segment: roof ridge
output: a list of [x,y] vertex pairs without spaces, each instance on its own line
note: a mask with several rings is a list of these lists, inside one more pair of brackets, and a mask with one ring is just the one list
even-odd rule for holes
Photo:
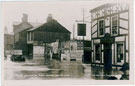
[[[45,30],[47,32],[55,32],[68,33],[72,33],[68,30],[56,20],[54,19],[52,19],[52,20],[40,25],[40,26],[32,28],[29,30],[27,31],[32,31],[37,29],[41,31]],[[44,27],[42,28],[38,29],[40,28],[38,27]],[[53,30],[54,31],[49,31],[52,30]],[[54,28],[54,26],[55,26],[55,27]],[[43,28],[44,28],[44,29],[43,30]],[[49,28],[50,28],[50,29],[49,30]],[[52,29],[52,28],[53,28],[54,29]]]

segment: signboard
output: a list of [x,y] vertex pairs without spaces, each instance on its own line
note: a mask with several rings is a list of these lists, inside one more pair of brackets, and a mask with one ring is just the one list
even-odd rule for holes
[[9,50],[5,50],[5,54],[11,54],[11,51]]
[[114,43],[115,42],[115,38],[110,36],[109,32],[108,34],[107,32],[103,38],[101,38],[101,43],[103,44]]
[[53,44],[52,42],[53,53],[56,53],[54,54],[58,53],[58,42],[54,42]]
[[77,25],[78,27],[78,36],[86,36],[86,24],[79,24]]
[[39,56],[43,56],[44,54],[44,46],[33,46],[33,54]]
[[12,49],[11,54],[16,55],[22,55],[22,50],[13,50]]

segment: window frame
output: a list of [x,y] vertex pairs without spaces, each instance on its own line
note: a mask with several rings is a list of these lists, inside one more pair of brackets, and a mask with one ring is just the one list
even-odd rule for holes
[[[118,15],[115,15],[111,17],[111,35],[114,36],[118,35]],[[116,32],[117,30],[117,34],[113,34],[112,30],[113,32],[113,26],[114,28],[113,23],[113,18],[116,17],[117,21],[117,26],[116,26],[117,28]]]
[[[124,46],[124,42],[120,42],[116,43],[117,46],[116,51],[117,55],[116,53],[117,60],[115,61],[118,63],[124,63],[124,57],[125,53],[124,50],[125,52]],[[122,51],[123,55],[122,59],[123,58],[121,61],[123,60],[123,62],[118,62],[118,44],[122,44],[123,53]]]
[[[101,62],[101,58],[102,60],[101,55],[101,45],[98,43],[94,44],[95,46],[95,62]],[[96,56],[97,52],[96,51],[96,46],[99,45],[99,60],[97,60]]]
[[30,41],[30,32],[28,32],[27,35],[27,41]]
[[[105,19],[100,19],[98,22],[98,33],[99,37],[103,37],[105,33]],[[100,34],[100,21],[103,21],[103,34]]]

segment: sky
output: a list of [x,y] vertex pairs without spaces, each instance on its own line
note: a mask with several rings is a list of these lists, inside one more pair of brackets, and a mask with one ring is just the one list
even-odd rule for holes
[[[86,35],[85,39],[90,39],[90,24],[91,18],[89,17],[88,16],[92,15],[90,14],[90,10],[95,8],[106,3],[107,2],[99,1],[65,1],[56,1],[32,2],[2,2],[2,19],[3,25],[2,23],[3,29],[6,26],[8,30],[9,33],[12,33],[13,29],[13,22],[18,21],[20,23],[23,15],[23,13],[28,14],[28,21],[30,22],[34,22],[45,23],[47,18],[48,14],[52,14],[52,17],[55,19],[66,28],[73,33],[73,23],[75,26],[75,38],[83,38],[78,36],[77,35],[77,23],[82,23],[80,22],[76,22],[76,20],[82,20],[83,18],[83,8],[84,10],[84,15],[85,21],[88,21],[86,31]],[[73,35],[74,34],[71,34],[71,38]],[[86,18],[87,17],[89,18]]]

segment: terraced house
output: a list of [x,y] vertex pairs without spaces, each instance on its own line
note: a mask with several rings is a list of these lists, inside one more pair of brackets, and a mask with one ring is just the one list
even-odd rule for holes
[[28,30],[41,24],[39,23],[33,23],[28,21],[28,15],[27,14],[23,14],[22,21],[20,22],[14,22],[13,25],[14,39],[14,49],[17,50],[22,50],[23,55],[27,55],[28,53],[27,37],[27,30]]

